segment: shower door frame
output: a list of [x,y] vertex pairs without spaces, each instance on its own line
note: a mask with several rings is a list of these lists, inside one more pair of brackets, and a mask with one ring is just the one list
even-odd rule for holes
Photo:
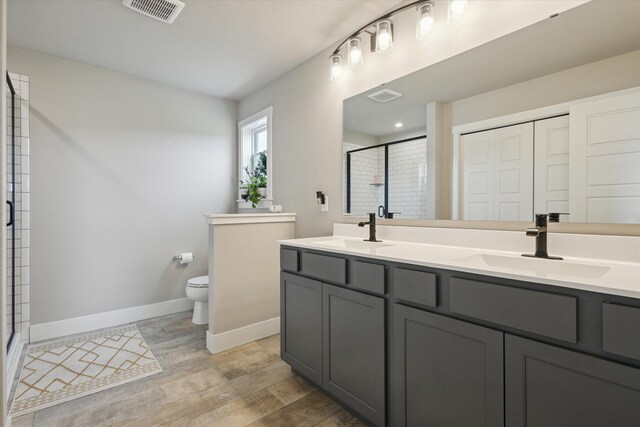
[[388,165],[389,157],[389,146],[413,141],[427,138],[427,134],[404,139],[365,147],[347,151],[346,154],[346,213],[351,214],[351,154],[357,152],[380,148],[384,148],[384,208],[386,213],[389,208],[389,185],[388,181],[389,169]]
[[11,201],[7,200],[9,207],[9,223],[6,224],[7,227],[11,226],[11,240],[12,244],[11,249],[11,287],[12,291],[11,300],[12,307],[11,318],[11,334],[7,342],[6,351],[8,352],[16,336],[16,311],[15,266],[15,216],[15,129],[15,97],[16,93],[12,81],[8,72],[6,72],[6,79],[11,95],[11,148],[12,146],[11,155]]

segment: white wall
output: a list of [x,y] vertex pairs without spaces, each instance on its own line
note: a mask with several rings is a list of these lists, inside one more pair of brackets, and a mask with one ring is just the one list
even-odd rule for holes
[[449,115],[452,126],[459,125],[566,102],[621,90],[640,85],[640,49],[629,53],[613,57],[565,70],[482,94],[448,103],[443,105],[443,115]]
[[[230,212],[234,209],[237,103],[181,90],[146,80],[11,47],[8,56],[9,70],[31,76],[31,183],[32,205],[31,300],[32,324],[36,324],[185,297],[186,279],[207,272],[207,229],[202,214]],[[172,259],[174,253],[195,251],[196,261],[186,267],[179,267]]]
[[[415,15],[411,13],[402,14],[395,19],[396,41],[394,52],[388,55],[367,55],[364,66],[352,71],[346,71],[342,82],[329,81],[329,56],[335,46],[320,53],[262,89],[239,101],[239,117],[244,118],[273,104],[273,165],[274,199],[288,211],[297,213],[296,235],[300,237],[329,234],[333,223],[342,220],[342,146],[342,103],[343,99],[450,57],[546,18],[553,13],[562,11],[583,3],[583,1],[541,1],[532,2],[473,1],[466,25],[459,27],[437,26],[429,41],[421,42],[415,40]],[[320,212],[315,196],[316,190],[323,190],[330,200],[328,213]],[[446,21],[446,8],[435,8],[441,23]]]
[[353,144],[361,146],[366,146],[379,144],[377,138],[371,135],[344,128],[343,131],[343,143]]

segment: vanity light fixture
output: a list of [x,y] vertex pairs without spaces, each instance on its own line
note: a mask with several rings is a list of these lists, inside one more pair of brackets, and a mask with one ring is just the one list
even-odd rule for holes
[[416,36],[417,40],[425,40],[435,25],[435,17],[434,10],[436,1],[448,3],[448,23],[458,23],[463,19],[469,7],[469,0],[419,0],[408,3],[382,15],[361,27],[339,44],[330,57],[330,79],[334,81],[339,80],[343,73],[342,58],[340,51],[346,45],[348,50],[347,55],[348,62],[352,69],[363,64],[364,53],[360,36],[364,32],[371,36],[370,43],[370,50],[374,53],[388,53],[393,50],[395,41],[394,28],[391,18],[400,13],[415,7],[417,11]]
[[418,13],[417,23],[416,28],[416,39],[421,40],[425,40],[433,28],[435,23],[434,10],[434,4],[431,0],[418,5],[417,9]]
[[468,0],[449,0],[448,11],[448,22],[454,24],[461,22],[464,18],[467,12],[469,5]]
[[390,53],[393,49],[393,25],[390,19],[384,19],[376,23],[376,31],[372,37],[372,48],[374,48],[376,53]]
[[361,46],[361,41],[360,37],[355,37],[347,41],[348,49],[348,60],[349,64],[353,69],[363,64],[363,54]]
[[331,81],[335,81],[339,80],[342,74],[343,69],[342,68],[342,59],[341,55],[337,54],[335,54],[331,56],[330,76]]

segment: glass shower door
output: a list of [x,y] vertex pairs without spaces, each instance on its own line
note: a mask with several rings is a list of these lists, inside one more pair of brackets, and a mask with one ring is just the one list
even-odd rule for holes
[[427,146],[426,137],[387,146],[388,148],[388,212],[394,214],[393,218],[404,219],[428,219],[427,202],[428,193],[427,188]]
[[7,260],[6,313],[6,349],[8,350],[12,343],[16,333],[16,303],[15,280],[16,238],[15,209],[16,198],[15,189],[16,167],[15,162],[16,158],[15,145],[15,90],[8,72],[6,76],[7,88],[7,124],[7,198],[6,202],[8,211],[7,236],[7,248],[8,256]]
[[347,157],[346,164],[348,169],[346,174],[348,182],[346,184],[347,191],[346,198],[346,212],[356,216],[363,216],[369,213],[378,213],[378,207],[385,204],[384,177],[385,152],[384,147],[375,146],[375,147],[357,149],[347,152]]

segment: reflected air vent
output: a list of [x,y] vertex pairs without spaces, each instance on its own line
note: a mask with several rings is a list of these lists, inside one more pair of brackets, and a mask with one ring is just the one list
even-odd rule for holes
[[185,4],[181,1],[177,0],[122,0],[125,6],[152,18],[168,23],[172,23],[180,13]]
[[384,89],[367,96],[371,99],[379,102],[384,103],[391,101],[402,96],[402,94],[388,89]]

